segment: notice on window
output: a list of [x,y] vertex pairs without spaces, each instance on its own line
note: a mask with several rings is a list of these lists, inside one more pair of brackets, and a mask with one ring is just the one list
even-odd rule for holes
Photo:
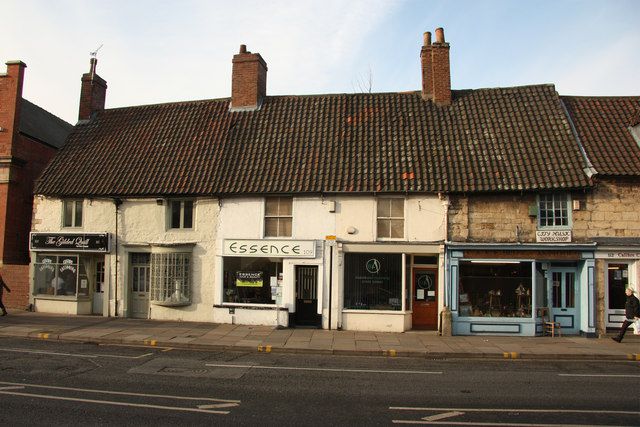
[[539,243],[568,243],[572,241],[572,234],[570,230],[558,231],[560,230],[552,230],[546,231],[536,230],[536,241]]
[[263,272],[259,271],[260,272],[255,272],[238,271],[236,274],[236,287],[263,287]]
[[425,293],[424,289],[417,289],[417,294],[416,299],[421,300],[425,299]]

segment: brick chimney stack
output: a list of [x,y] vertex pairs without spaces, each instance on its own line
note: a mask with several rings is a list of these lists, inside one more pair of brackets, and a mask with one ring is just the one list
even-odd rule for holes
[[432,59],[431,36],[431,32],[425,32],[423,35],[423,45],[420,54],[422,74],[422,99],[425,100],[432,99],[433,95],[433,80]]
[[19,128],[24,75],[26,64],[21,61],[7,61],[7,74],[0,74],[0,157],[12,156],[14,149],[13,144],[14,136],[18,134]]
[[435,32],[436,40],[431,46],[432,59],[433,93],[433,101],[438,105],[451,105],[450,63],[449,56],[450,44],[445,42],[444,32],[443,28],[437,28]]
[[233,65],[232,72],[232,96],[230,108],[231,111],[250,111],[259,109],[266,95],[267,64],[258,53],[252,53],[246,50],[246,45],[241,45],[239,53],[234,56],[232,61]]
[[104,110],[105,106],[106,93],[107,85],[106,81],[96,74],[97,59],[93,56],[90,60],[90,72],[83,74],[81,81],[82,81],[78,119],[81,120],[90,120],[96,112]]

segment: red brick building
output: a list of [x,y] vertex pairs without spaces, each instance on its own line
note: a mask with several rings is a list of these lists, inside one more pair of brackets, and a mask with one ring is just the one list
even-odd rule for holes
[[4,293],[4,302],[7,307],[22,308],[28,306],[29,274],[29,260],[28,237],[31,227],[33,200],[33,184],[51,158],[63,144],[73,126],[27,100],[22,98],[23,81],[26,64],[20,61],[8,61],[6,74],[0,74],[0,249],[1,273],[12,293]]

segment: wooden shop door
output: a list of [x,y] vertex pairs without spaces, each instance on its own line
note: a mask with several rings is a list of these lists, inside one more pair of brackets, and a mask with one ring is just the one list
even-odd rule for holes
[[413,310],[412,323],[412,329],[436,330],[438,325],[438,292],[437,269],[427,268],[413,268],[413,285],[412,308]]

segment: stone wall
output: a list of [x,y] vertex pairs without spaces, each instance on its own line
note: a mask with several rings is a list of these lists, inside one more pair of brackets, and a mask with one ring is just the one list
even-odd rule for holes
[[577,239],[583,240],[598,237],[640,237],[640,181],[636,180],[636,182],[617,179],[618,180],[600,180],[594,191],[588,193],[584,196],[585,206],[578,211],[574,211],[574,234]]
[[[453,241],[510,243],[519,242],[528,243],[536,241],[537,216],[529,214],[529,206],[537,204],[537,194],[482,194],[459,196],[452,196],[449,214],[449,239]],[[640,237],[640,209],[638,209],[640,197],[640,181],[614,180],[600,180],[594,189],[587,192],[571,192],[572,239],[574,243],[586,243],[597,237]]]
[[537,221],[535,216],[529,216],[529,206],[536,203],[536,194],[483,194],[482,195],[460,196],[452,196],[449,213],[449,239],[453,241],[510,243],[517,242],[535,242],[535,234]]

